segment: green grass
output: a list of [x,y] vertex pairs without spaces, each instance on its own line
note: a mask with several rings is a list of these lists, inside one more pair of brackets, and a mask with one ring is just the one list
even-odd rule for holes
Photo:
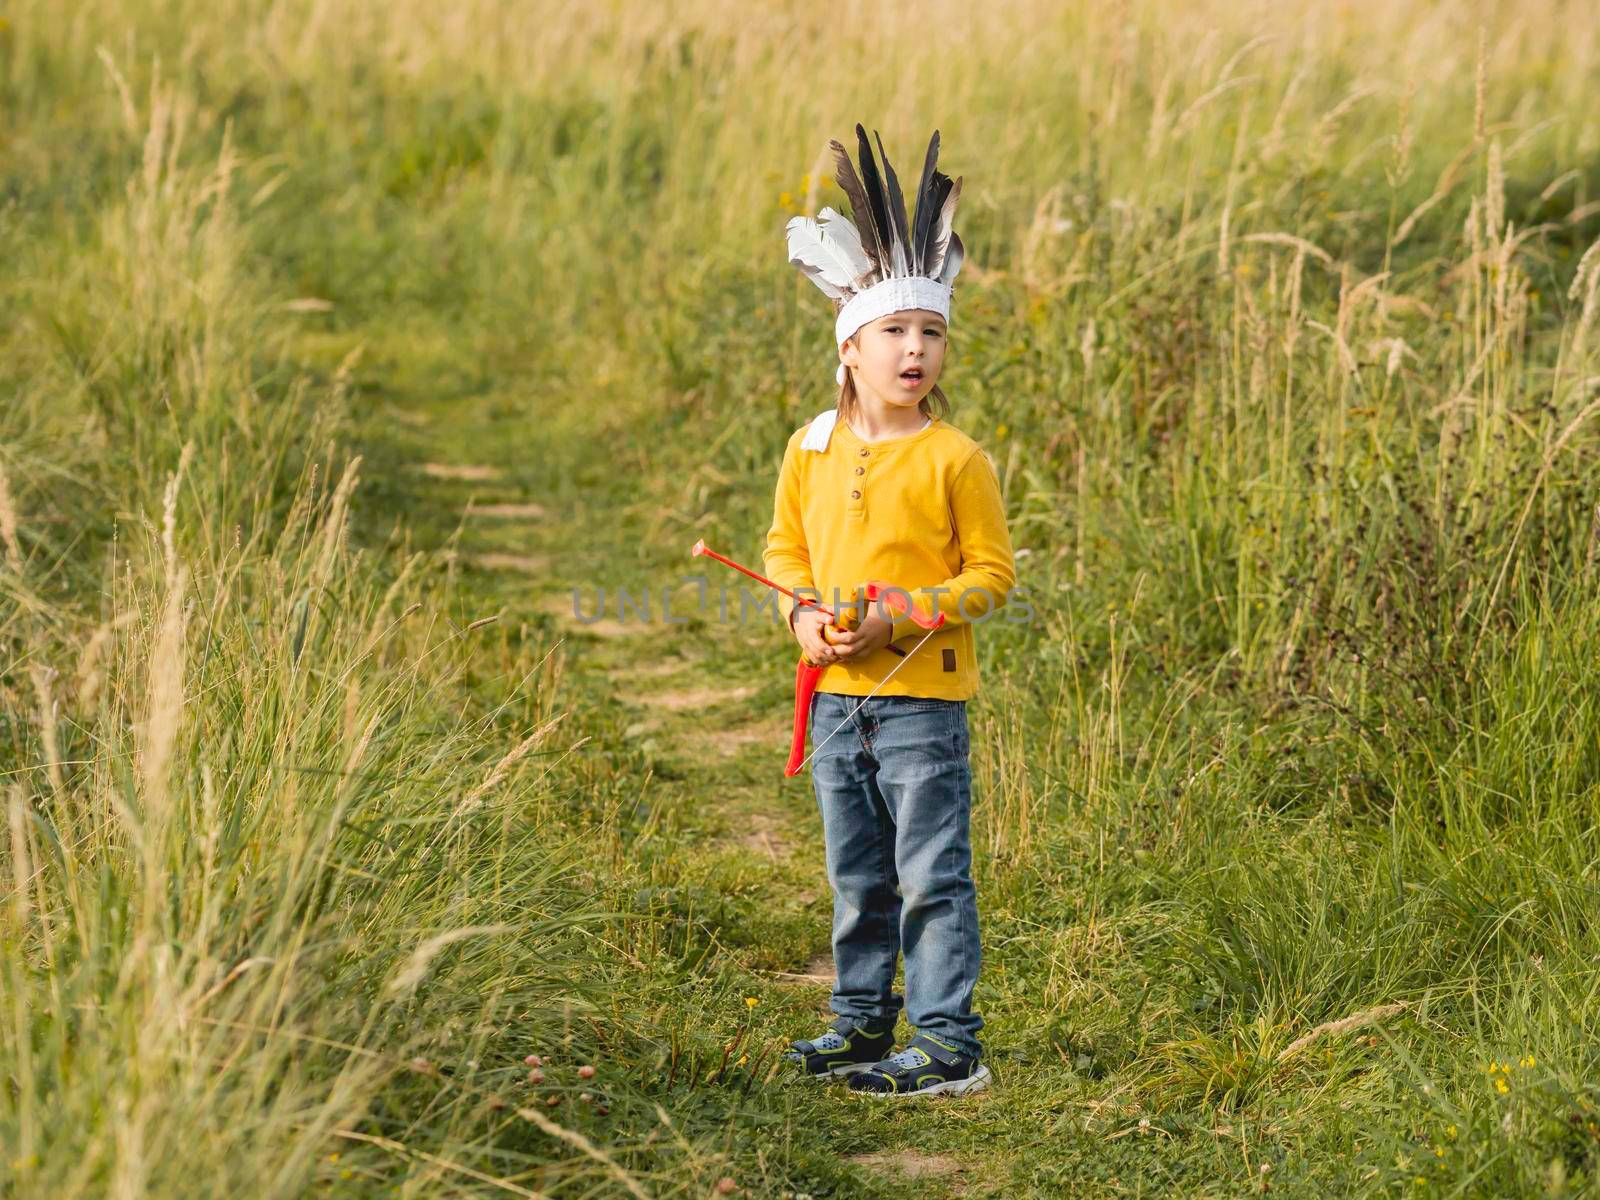
[[[1559,5],[1487,7],[1477,27],[1417,5],[1317,5],[1267,18],[1226,7],[884,9],[889,32],[945,28],[937,71],[886,70],[874,46],[797,6],[755,13],[313,3],[53,6],[24,0],[0,24],[0,446],[0,1066],[0,1179],[13,1195],[710,1196],[725,1178],[744,1196],[1587,1196],[1600,1190],[1597,629],[1596,170],[1584,120],[1600,57],[1594,25]],[[939,125],[967,246],[943,388],[999,466],[1032,620],[986,623],[974,725],[974,840],[986,963],[977,995],[998,1087],[966,1103],[883,1108],[786,1078],[775,1054],[824,1020],[830,902],[810,785],[781,777],[794,649],[783,631],[692,612],[695,539],[755,562],[783,438],[831,401],[826,305],[781,259],[781,224],[804,204],[839,203],[815,154],[861,118],[906,162]],[[616,621],[616,589],[671,591],[685,624]],[[571,620],[599,586],[612,598],[609,625]]]

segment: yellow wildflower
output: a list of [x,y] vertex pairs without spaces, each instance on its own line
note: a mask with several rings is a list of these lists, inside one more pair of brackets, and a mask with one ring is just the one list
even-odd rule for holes
[[1436,1145],[1434,1149],[1435,1156],[1441,1159],[1445,1157],[1446,1153],[1445,1149],[1441,1146]]
[[1004,438],[1009,433],[1008,425],[1002,424],[996,428],[995,434],[997,438]]
[[1452,1123],[1447,1127],[1446,1132],[1447,1136],[1452,1140],[1456,1138],[1458,1130],[1456,1125]]
[[784,191],[779,194],[778,202],[781,207],[788,208],[792,206],[793,202],[793,194],[788,191]]
[[1508,1093],[1509,1087],[1504,1077],[1495,1079],[1495,1085],[1497,1092],[1503,1095]]
[[748,1007],[752,1008],[756,1007],[759,1001],[757,997],[749,996],[745,1000]]

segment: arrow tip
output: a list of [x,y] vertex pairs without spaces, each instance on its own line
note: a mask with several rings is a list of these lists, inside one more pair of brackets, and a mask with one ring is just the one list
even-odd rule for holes
[[693,547],[691,551],[691,556],[701,556],[705,554],[707,549],[703,539],[698,539]]

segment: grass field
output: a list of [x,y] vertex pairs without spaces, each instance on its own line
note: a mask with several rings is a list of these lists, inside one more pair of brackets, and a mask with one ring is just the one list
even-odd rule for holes
[[[13,0],[0,23],[0,1194],[28,1197],[1600,1196],[1600,115],[1600,23],[1585,3],[1100,4],[660,5],[325,0]],[[983,693],[973,702],[974,852],[986,960],[977,995],[997,1087],[967,1102],[882,1107],[789,1080],[774,1056],[827,1013],[830,901],[809,780],[781,778],[794,651],[786,631],[695,608],[693,541],[758,562],[784,438],[832,401],[831,315],[783,256],[783,222],[834,203],[825,142],[876,127],[905,177],[938,126],[966,247],[942,388],[999,466],[1032,620],[981,627]],[[616,589],[648,590],[652,622],[615,610]]]

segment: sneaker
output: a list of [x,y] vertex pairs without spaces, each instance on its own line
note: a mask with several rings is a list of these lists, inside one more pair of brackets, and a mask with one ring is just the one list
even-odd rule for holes
[[964,1054],[949,1044],[924,1033],[918,1033],[904,1049],[849,1079],[849,1088],[852,1093],[884,1098],[903,1098],[926,1097],[941,1094],[964,1095],[988,1088],[992,1073],[974,1057]]
[[815,1039],[795,1041],[783,1056],[785,1060],[797,1064],[806,1076],[823,1078],[837,1078],[869,1070],[892,1050],[894,1039],[893,1028],[878,1032],[862,1029],[843,1016],[839,1016],[830,1025],[827,1031]]

